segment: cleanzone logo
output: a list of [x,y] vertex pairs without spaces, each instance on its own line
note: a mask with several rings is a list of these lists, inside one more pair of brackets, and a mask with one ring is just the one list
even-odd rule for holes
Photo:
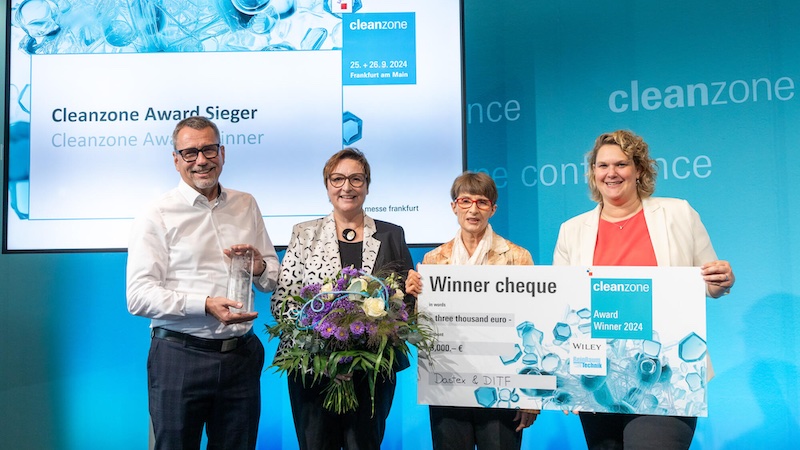
[[795,83],[791,77],[784,76],[775,79],[764,77],[724,81],[700,82],[662,86],[649,86],[637,80],[631,80],[629,87],[611,92],[608,99],[608,108],[615,113],[658,110],[662,108],[668,109],[700,107],[791,100],[795,94]]
[[630,279],[618,278],[614,279],[606,278],[602,279],[594,278],[591,284],[591,304],[592,310],[591,337],[601,339],[652,339],[652,306],[653,302],[652,279]]

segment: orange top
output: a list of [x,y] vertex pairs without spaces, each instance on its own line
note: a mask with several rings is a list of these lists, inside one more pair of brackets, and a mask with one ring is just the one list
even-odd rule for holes
[[643,209],[629,219],[617,222],[610,222],[600,218],[598,232],[593,261],[593,265],[604,266],[656,266],[657,262],[645,219]]

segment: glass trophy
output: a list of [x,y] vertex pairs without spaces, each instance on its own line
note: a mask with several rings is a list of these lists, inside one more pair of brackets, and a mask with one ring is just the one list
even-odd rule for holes
[[253,312],[253,295],[252,282],[253,252],[249,251],[243,254],[233,254],[231,258],[228,284],[226,298],[242,303],[243,308],[229,308],[232,313],[246,313]]

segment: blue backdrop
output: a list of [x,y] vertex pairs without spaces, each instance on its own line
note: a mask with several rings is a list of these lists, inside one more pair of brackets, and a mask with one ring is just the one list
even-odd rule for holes
[[[550,264],[559,223],[594,206],[587,196],[583,156],[599,133],[626,127],[644,136],[660,164],[656,195],[686,198],[699,211],[720,257],[730,261],[738,278],[732,295],[708,302],[708,343],[717,376],[709,383],[709,417],[700,419],[692,449],[789,448],[800,439],[798,374],[800,273],[800,186],[799,120],[800,42],[800,4],[793,0],[752,1],[604,1],[538,2],[465,0],[468,144],[468,168],[490,172],[500,187],[499,211],[491,223],[499,233],[531,250],[538,264]],[[0,372],[0,447],[20,449],[141,449],[147,447],[148,431],[145,366],[148,343],[147,321],[126,313],[124,285],[125,254],[37,254],[0,256]],[[415,405],[415,371],[400,373],[399,391],[390,417],[385,449],[417,449],[431,446],[426,407]],[[263,407],[259,448],[296,448],[283,379],[268,371],[263,377]],[[524,448],[585,448],[577,418],[547,411],[525,435]],[[255,327],[264,329],[268,297],[259,295],[262,314]],[[419,261],[427,249],[416,249],[413,256]]]

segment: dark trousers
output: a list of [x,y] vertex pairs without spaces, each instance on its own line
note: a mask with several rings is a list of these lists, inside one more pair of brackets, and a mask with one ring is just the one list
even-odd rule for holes
[[379,450],[384,435],[386,420],[389,414],[396,386],[396,377],[391,380],[379,378],[375,386],[375,407],[373,416],[368,381],[364,373],[356,372],[353,379],[359,405],[356,411],[340,415],[325,409],[323,403],[326,394],[322,392],[330,380],[326,376],[321,383],[311,385],[311,377],[306,377],[306,387],[300,377],[288,376],[289,395],[296,432],[300,450],[338,450],[342,448],[349,450]]
[[458,407],[429,406],[433,446],[434,450],[474,450],[476,445],[479,450],[512,450],[521,448],[522,432],[515,431],[518,424],[514,420],[517,410],[509,409],[477,408]]
[[244,344],[232,351],[224,353],[187,348],[182,344],[156,338],[152,339],[148,360],[149,407],[154,430],[156,450],[189,449],[199,449],[204,425],[208,439],[207,449],[250,450],[255,448],[261,407],[260,380],[264,362],[264,349],[259,339],[252,334]]
[[589,450],[636,450],[640,449],[663,450],[686,450],[690,446],[696,426],[697,417],[654,416],[598,413],[581,413],[580,418]]

